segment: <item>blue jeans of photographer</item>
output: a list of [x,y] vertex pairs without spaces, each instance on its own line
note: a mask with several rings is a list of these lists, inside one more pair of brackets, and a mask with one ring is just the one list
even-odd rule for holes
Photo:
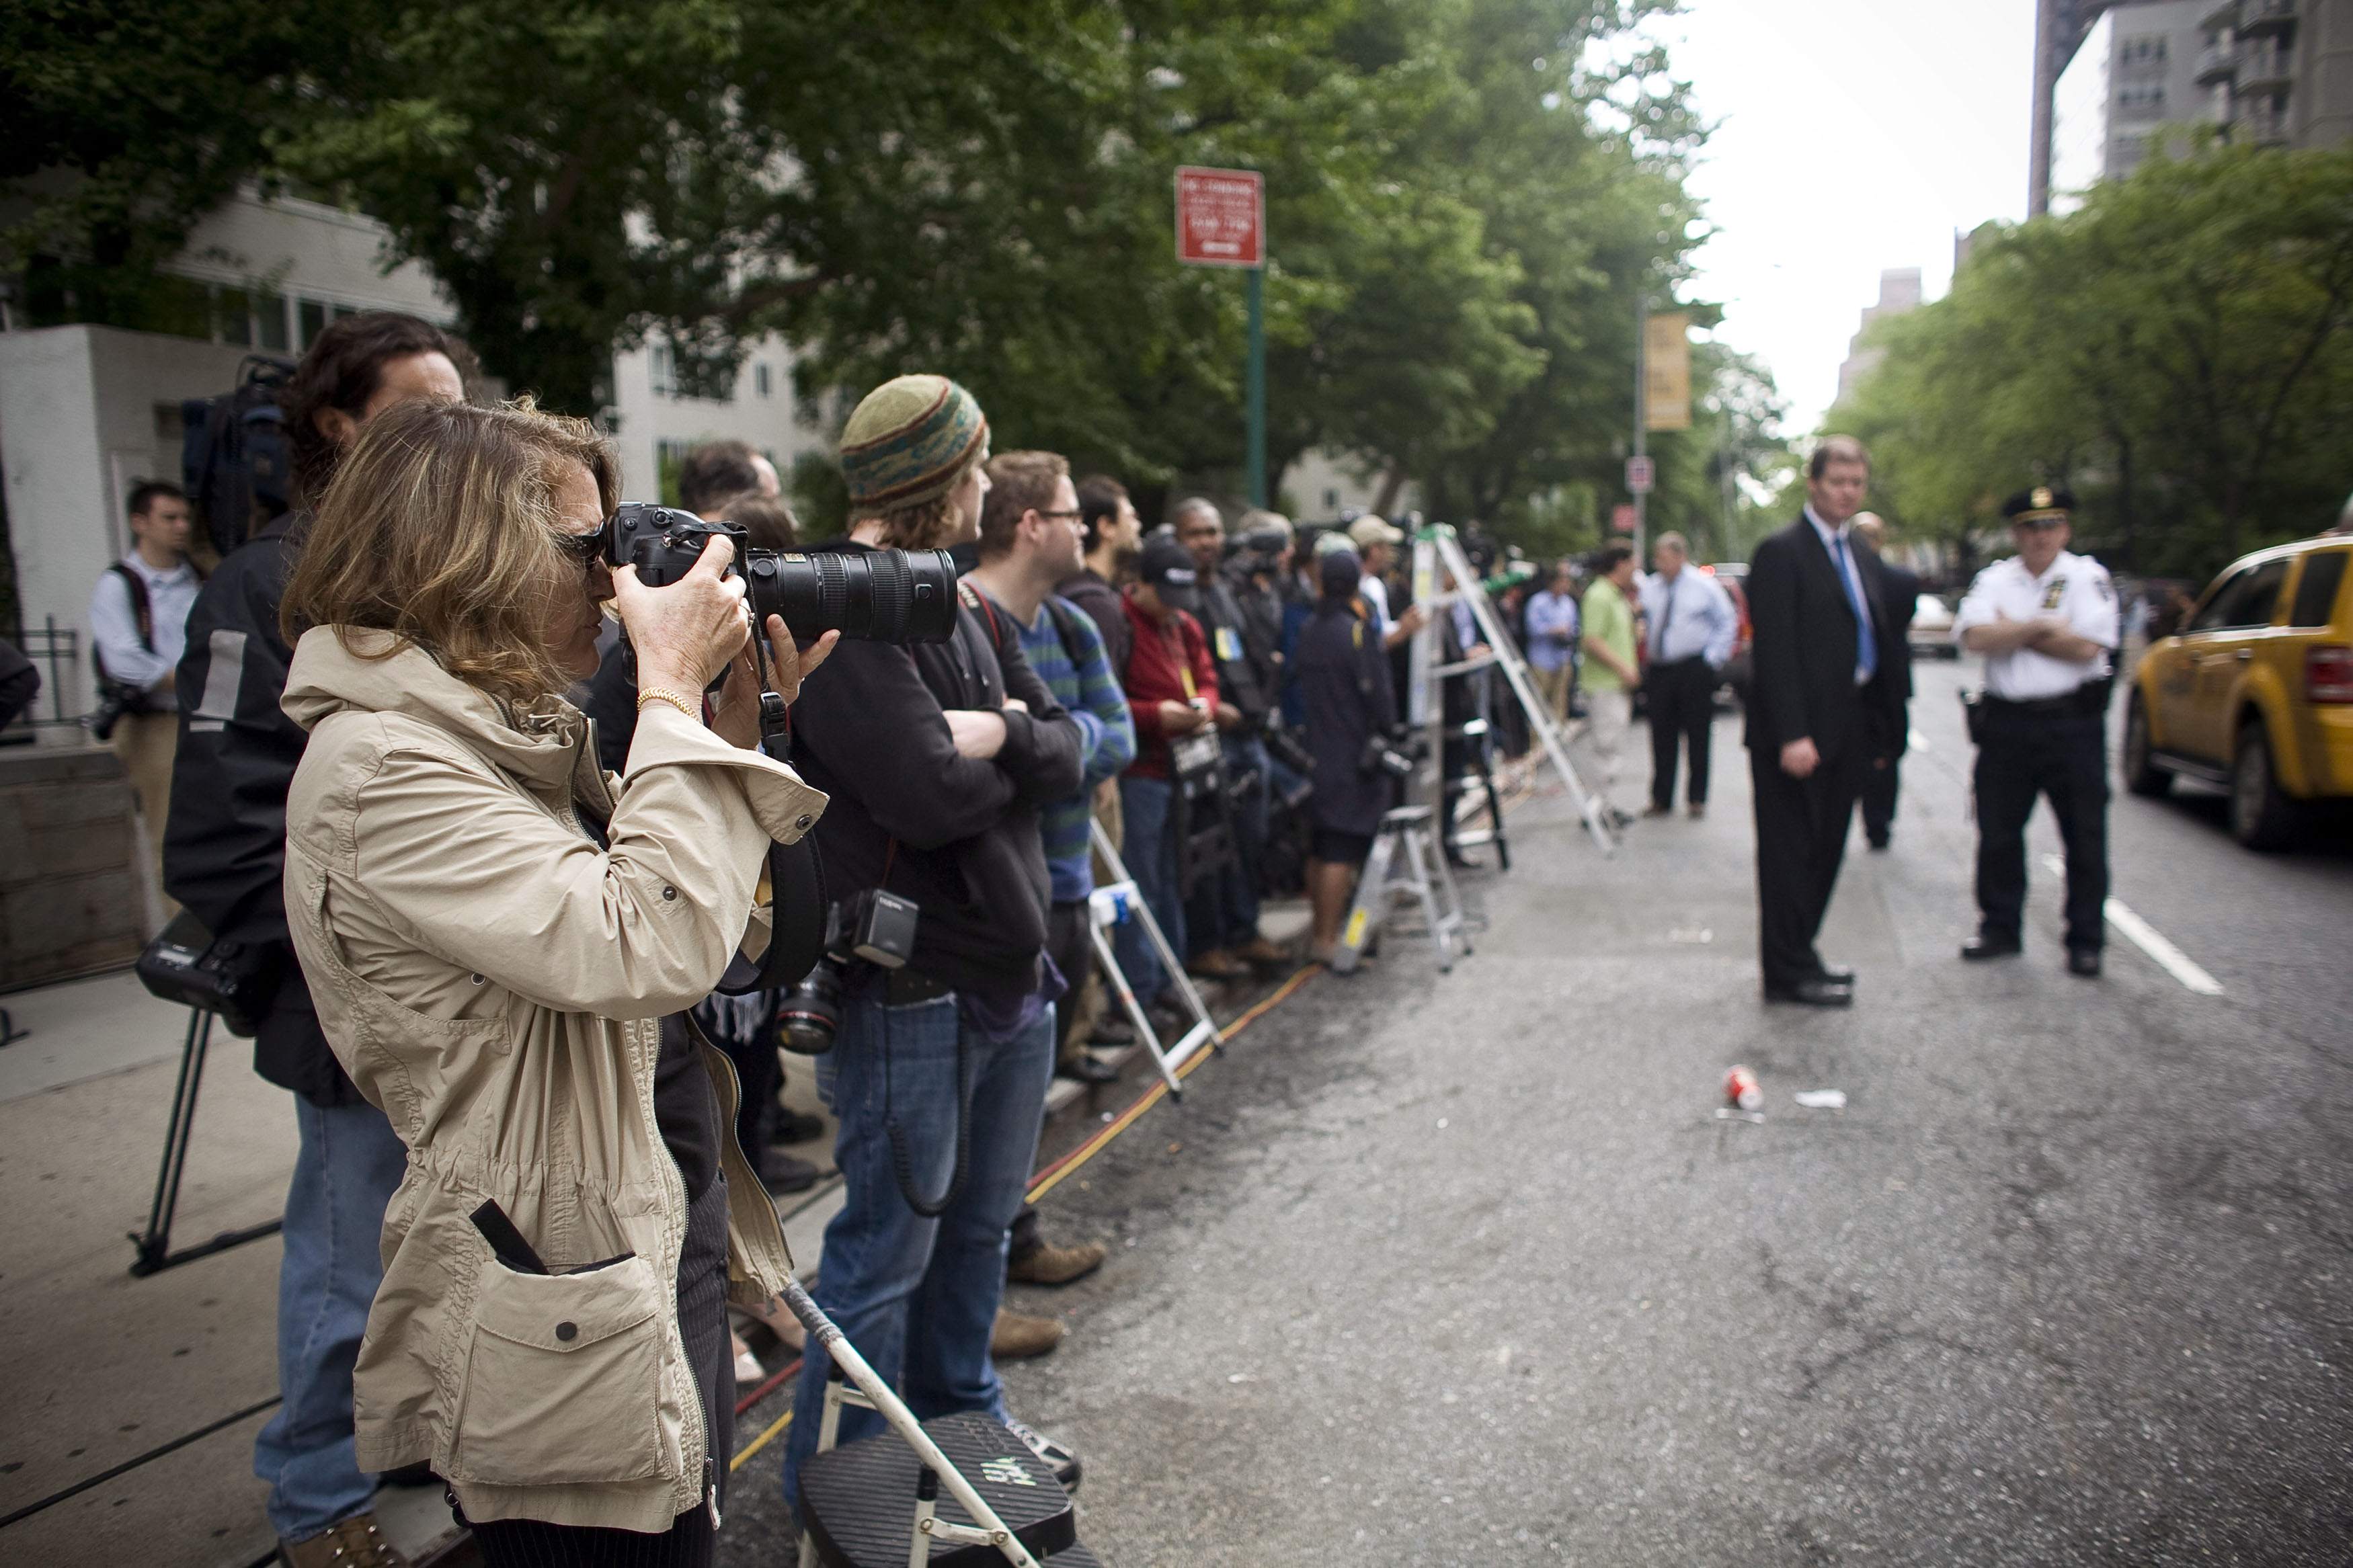
[[256,1439],[254,1473],[271,1486],[266,1510],[276,1534],[290,1542],[309,1539],[369,1507],[376,1479],[357,1468],[354,1453],[353,1370],[383,1269],[379,1247],[385,1211],[406,1168],[406,1149],[382,1110],[363,1101],[327,1109],[295,1096],[301,1143],[284,1213],[278,1315],[279,1375],[282,1404]]
[[[835,1157],[847,1184],[845,1205],[827,1227],[815,1300],[921,1420],[973,1409],[1005,1419],[1004,1394],[987,1349],[1005,1280],[1007,1233],[1024,1199],[1055,1058],[1054,1012],[1050,1006],[1012,1037],[992,1043],[962,1021],[954,996],[898,1007],[883,1006],[879,983],[844,998],[836,1046],[816,1062],[816,1088],[839,1119]],[[827,1380],[821,1353],[799,1377],[782,1470],[786,1500],[798,1509],[798,1469],[816,1447]],[[954,1180],[959,1102],[967,1139],[967,1172],[962,1189],[942,1215],[927,1219],[908,1204],[899,1185],[890,1127],[895,1120],[916,1194],[928,1204],[938,1202]],[[883,1429],[873,1412],[844,1408],[838,1440],[844,1445]]]
[[[1124,847],[1121,855],[1172,952],[1181,956],[1187,952],[1183,901],[1177,894],[1177,848],[1173,831],[1174,784],[1171,780],[1130,774],[1120,778]],[[1117,928],[1113,945],[1121,968],[1141,1002],[1149,1005],[1172,984],[1139,921],[1132,918]]]

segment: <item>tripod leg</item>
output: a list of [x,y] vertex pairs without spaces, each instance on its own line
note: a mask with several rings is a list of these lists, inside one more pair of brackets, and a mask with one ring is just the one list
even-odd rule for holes
[[169,1249],[169,1237],[191,1137],[195,1107],[214,1015],[207,1011],[192,1008],[149,1220],[144,1234],[132,1236],[137,1254],[131,1270],[134,1277],[144,1277],[164,1267]]

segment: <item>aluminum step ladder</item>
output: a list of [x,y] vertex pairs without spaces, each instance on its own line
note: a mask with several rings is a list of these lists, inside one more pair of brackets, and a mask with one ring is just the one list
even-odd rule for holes
[[1458,946],[1461,955],[1470,955],[1472,944],[1460,898],[1437,841],[1431,805],[1397,806],[1383,816],[1329,967],[1338,974],[1353,973],[1369,947],[1375,943],[1398,904],[1409,899],[1419,906],[1440,973],[1451,972]]

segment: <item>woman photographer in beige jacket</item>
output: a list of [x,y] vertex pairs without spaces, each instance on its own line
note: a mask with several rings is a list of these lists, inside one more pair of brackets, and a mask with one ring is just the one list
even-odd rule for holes
[[[594,542],[618,496],[615,461],[586,425],[530,409],[420,404],[370,421],[323,500],[284,600],[294,655],[283,706],[311,735],[288,805],[285,890],[293,939],[337,1057],[408,1145],[408,1172],[385,1219],[385,1271],[354,1376],[359,1462],[372,1471],[426,1462],[448,1480],[489,1562],[709,1563],[732,1427],[732,1374],[723,1300],[765,1301],[790,1267],[775,1212],[733,1139],[733,1070],[683,1020],[759,924],[754,893],[769,840],[797,840],[826,804],[788,768],[758,752],[748,613],[721,541],[678,583],[656,589],[600,560]],[[609,597],[638,650],[640,716],[624,773],[600,772],[586,719],[558,694],[596,666],[596,634]],[[799,658],[780,619],[765,628],[786,697],[830,649],[830,637]],[[705,728],[699,697],[720,671],[730,672]]]

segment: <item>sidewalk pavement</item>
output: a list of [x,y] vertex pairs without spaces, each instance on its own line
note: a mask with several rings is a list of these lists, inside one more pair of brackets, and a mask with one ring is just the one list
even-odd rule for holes
[[[142,1279],[131,1277],[132,1234],[145,1227],[189,1018],[122,972],[0,996],[22,1037],[0,1049],[0,1518],[216,1424],[185,1446],[0,1529],[0,1562],[59,1566],[136,1562],[142,1568],[251,1568],[275,1552],[251,1448],[277,1393],[274,1326],[280,1241],[273,1235]],[[177,1247],[266,1221],[280,1214],[298,1145],[290,1096],[253,1073],[250,1043],[214,1028],[174,1231]],[[376,1501],[386,1532],[414,1561],[452,1533],[438,1487],[384,1489]],[[1137,1051],[1126,1084],[1092,1093],[1060,1079],[1050,1100],[1049,1150],[1073,1143],[1153,1076]],[[791,1250],[805,1279],[815,1278],[824,1228],[842,1201],[835,1179],[782,1204]],[[1304,932],[1304,907],[1271,904],[1263,927],[1279,941]],[[815,1110],[805,1063],[793,1063],[788,1099]],[[829,1164],[829,1142],[797,1151]]]

